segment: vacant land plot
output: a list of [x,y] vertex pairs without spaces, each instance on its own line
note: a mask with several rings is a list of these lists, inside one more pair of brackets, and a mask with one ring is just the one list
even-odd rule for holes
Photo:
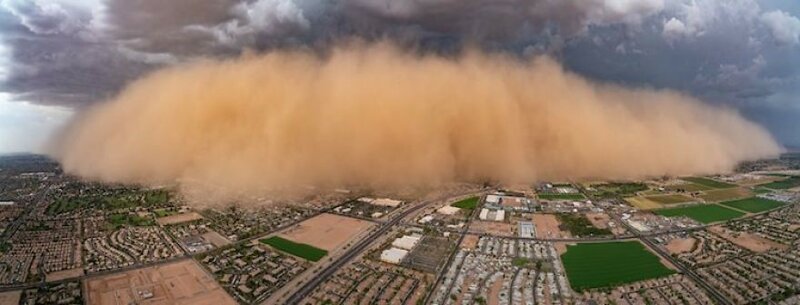
[[307,244],[329,251],[335,250],[342,246],[357,235],[367,229],[372,225],[370,222],[358,219],[332,214],[325,213],[311,218],[296,225],[281,233],[282,236],[288,239]]
[[612,235],[611,231],[605,228],[599,228],[593,225],[584,215],[567,213],[562,213],[557,216],[562,225],[560,226],[562,227],[570,232],[574,236],[579,236],[583,237],[590,236],[595,236]]
[[187,213],[175,214],[168,216],[157,218],[156,222],[161,225],[167,225],[180,223],[198,220],[204,218],[199,214],[195,212],[189,212]]
[[753,194],[749,189],[745,188],[731,188],[729,189],[724,189],[712,190],[704,192],[705,193],[699,196],[707,202],[715,202],[732,200],[742,198],[751,197]]
[[625,201],[637,208],[644,210],[648,210],[661,208],[664,207],[660,204],[654,201],[647,199],[646,198],[637,196],[638,197],[631,197],[625,198]]
[[0,304],[9,305],[16,305],[20,304],[21,294],[22,294],[22,290],[16,290],[18,291],[14,291],[4,292],[0,293]]
[[464,199],[451,204],[451,206],[459,208],[468,210],[472,210],[476,208],[478,204],[479,198],[480,197],[472,197],[470,198]]
[[503,222],[485,221],[477,220],[472,222],[470,226],[471,231],[488,234],[494,235],[505,236],[515,236],[514,231],[515,225],[509,223]]
[[780,207],[786,204],[780,202],[757,197],[749,198],[731,201],[722,202],[720,204],[740,210],[747,211],[747,212],[756,213]]
[[76,268],[48,273],[46,275],[46,281],[48,282],[57,281],[70,278],[82,276],[85,274],[83,268]]
[[692,198],[684,195],[676,194],[669,194],[665,195],[648,196],[644,198],[656,202],[660,204],[668,205],[673,204],[686,203],[696,201]]
[[800,186],[800,177],[796,176],[792,176],[784,180],[773,182],[765,184],[760,185],[761,187],[765,187],[771,189],[778,189],[776,190],[789,189],[794,188]]
[[721,226],[714,226],[709,228],[710,231],[739,246],[754,252],[766,252],[773,249],[779,249],[784,250],[788,249],[788,246],[775,242],[752,233],[742,232],[735,232]]
[[328,251],[321,249],[315,247],[307,244],[299,243],[276,236],[264,239],[259,241],[276,249],[307,260],[315,262],[319,260],[328,254]]
[[682,180],[698,184],[712,188],[720,189],[723,188],[729,188],[736,187],[736,185],[731,184],[718,181],[707,178],[699,177],[684,177],[680,179]]
[[667,251],[671,254],[677,254],[681,253],[690,252],[694,248],[697,241],[696,239],[690,237],[688,238],[676,238],[669,241],[666,246]]
[[537,238],[567,238],[572,237],[567,230],[566,232],[560,228],[560,224],[556,216],[552,214],[533,214],[532,218],[535,228],[535,234]]
[[[159,266],[139,269],[93,278],[85,282],[86,303],[90,305],[145,304],[150,305],[233,305],[237,304],[219,285],[192,260],[184,260],[182,261]],[[144,297],[151,293],[152,297]]]
[[543,200],[582,200],[586,199],[585,196],[579,193],[541,193],[537,195],[539,196],[538,197]]
[[574,290],[579,291],[594,288],[611,287],[638,281],[666,276],[675,272],[663,265],[658,257],[649,251],[640,243],[636,241],[628,242],[588,243],[573,245],[568,245],[565,253],[561,256],[570,284]]
[[649,189],[647,185],[642,183],[611,182],[613,183],[608,183],[592,184],[589,191],[591,196],[599,198],[613,198],[629,196],[633,195],[639,192],[645,191]]
[[701,205],[696,205],[672,208],[656,210],[655,213],[668,217],[673,217],[684,216],[705,224],[737,218],[746,215],[744,213],[714,204],[703,204]]

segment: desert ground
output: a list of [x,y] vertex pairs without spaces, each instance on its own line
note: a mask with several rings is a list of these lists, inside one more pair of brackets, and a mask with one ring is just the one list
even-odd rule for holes
[[370,222],[343,216],[325,213],[314,217],[300,223],[288,229],[280,234],[284,238],[297,242],[311,245],[328,251],[332,251],[342,246],[360,233],[372,226]]
[[674,254],[683,253],[691,251],[695,244],[696,244],[697,240],[693,238],[677,238],[669,241],[666,248],[670,254]]
[[0,293],[0,305],[18,305],[20,301],[22,291],[20,290],[16,290],[18,291],[12,291]]
[[174,224],[191,221],[202,219],[203,217],[199,214],[195,212],[187,212],[189,213],[184,213],[167,216],[156,219],[157,223],[161,225],[165,225]]
[[535,233],[537,238],[568,238],[572,237],[569,232],[563,231],[559,228],[559,222],[555,215],[549,214],[533,214],[532,219],[535,226]]
[[471,250],[476,248],[479,240],[479,236],[475,235],[465,235],[461,243],[460,247],[464,249],[469,249]]
[[82,276],[84,273],[82,268],[76,268],[72,269],[64,270],[46,274],[46,281],[49,282],[56,281],[69,278]]
[[766,239],[754,234],[746,233],[733,232],[721,226],[712,226],[708,230],[727,240],[739,246],[754,252],[765,252],[774,249],[779,249],[784,250],[788,249],[788,246]]
[[470,226],[471,231],[501,236],[515,236],[514,230],[515,226],[510,223],[504,222],[485,221],[475,220]]
[[[86,303],[90,305],[125,305],[129,304],[152,305],[236,305],[235,301],[218,285],[214,279],[192,260],[188,259],[168,264],[135,270],[88,279],[84,284],[86,293]],[[151,292],[152,296],[148,296]]]
[[216,247],[222,247],[231,244],[231,241],[230,241],[226,238],[217,232],[215,231],[210,231],[202,235],[203,238],[211,243]]

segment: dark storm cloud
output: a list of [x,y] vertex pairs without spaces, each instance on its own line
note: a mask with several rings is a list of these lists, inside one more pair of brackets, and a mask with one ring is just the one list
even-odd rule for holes
[[465,45],[481,46],[494,52],[509,52],[519,56],[546,53],[558,59],[571,70],[601,81],[637,86],[675,89],[691,93],[713,103],[723,103],[747,111],[759,111],[759,120],[786,107],[796,107],[799,93],[790,88],[800,87],[800,5],[790,1],[723,0],[433,0],[411,1],[379,0],[208,0],[97,0],[90,1],[68,0],[0,0],[0,39],[9,56],[0,90],[14,94],[14,98],[41,103],[84,104],[108,98],[133,79],[155,68],[200,57],[236,57],[245,50],[260,52],[276,48],[307,48],[324,50],[342,39],[391,40],[411,45],[423,51],[455,52]]

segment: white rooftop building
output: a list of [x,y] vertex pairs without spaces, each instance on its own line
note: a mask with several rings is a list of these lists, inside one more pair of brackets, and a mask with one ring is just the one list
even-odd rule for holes
[[420,241],[421,237],[417,235],[406,235],[402,237],[397,239],[396,239],[392,242],[392,246],[398,248],[408,250],[410,250]]
[[462,209],[448,205],[447,205],[438,209],[437,211],[439,214],[448,215],[453,215],[459,212]]
[[499,203],[501,198],[499,195],[491,194],[489,195],[487,195],[485,201],[487,203],[493,204],[497,204]]
[[486,220],[488,216],[489,212],[489,210],[485,208],[483,208],[480,213],[479,215],[479,219],[484,220]]
[[387,250],[385,250],[381,253],[380,260],[388,263],[395,264],[399,264],[402,260],[409,252],[406,250],[395,248],[391,248]]
[[375,199],[370,202],[371,204],[381,206],[396,207],[400,206],[403,202],[403,201],[384,198],[377,198],[379,199]]

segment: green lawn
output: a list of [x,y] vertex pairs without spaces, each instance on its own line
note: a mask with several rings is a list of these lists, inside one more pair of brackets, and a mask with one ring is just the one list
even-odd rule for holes
[[705,224],[737,218],[745,215],[744,213],[730,209],[714,204],[703,204],[701,205],[695,205],[657,210],[654,212],[660,215],[670,217],[685,216]]
[[784,203],[772,200],[756,197],[751,197],[751,198],[722,202],[720,204],[730,207],[749,212],[756,213],[764,211],[773,209],[785,205]]
[[541,193],[537,195],[540,199],[547,200],[582,200],[586,199],[585,196],[579,193]]
[[719,188],[717,189],[726,188],[730,188],[737,186],[732,184],[721,182],[707,178],[699,177],[684,177],[680,179],[682,180],[709,187],[712,188]]
[[627,242],[587,243],[567,246],[567,251],[561,256],[570,284],[574,290],[579,291],[587,289],[617,286],[628,283],[666,276],[675,272],[663,265],[658,257],[649,251],[640,243],[636,241]]
[[315,262],[319,260],[328,254],[327,250],[320,249],[310,245],[301,243],[298,243],[276,236],[264,239],[259,241],[276,249],[307,260]]
[[765,187],[771,189],[776,189],[780,190],[784,189],[788,189],[800,186],[800,177],[794,176],[792,176],[784,180],[778,181],[777,181],[765,184],[759,185],[759,187]]
[[463,209],[472,210],[476,208],[478,204],[479,198],[480,197],[473,197],[465,199],[464,199],[451,204],[451,206]]

